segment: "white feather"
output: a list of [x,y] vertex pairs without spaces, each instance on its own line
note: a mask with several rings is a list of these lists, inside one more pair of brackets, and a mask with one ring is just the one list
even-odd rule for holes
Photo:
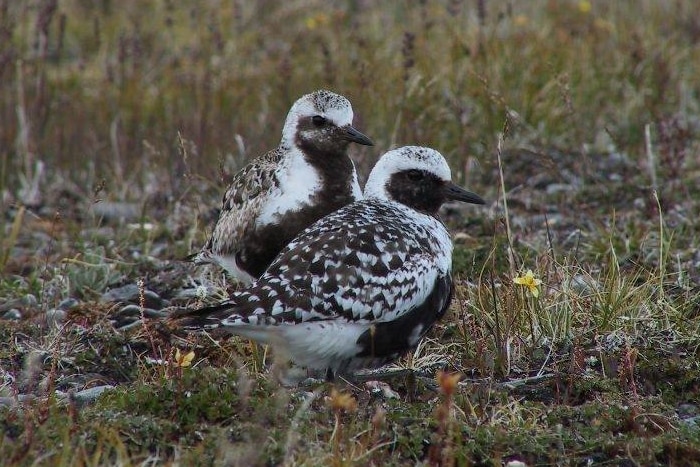
[[289,152],[280,165],[278,173],[279,186],[270,192],[267,201],[262,208],[256,222],[258,226],[277,223],[282,215],[288,212],[299,210],[305,205],[311,204],[313,196],[322,189],[322,181],[316,169],[305,160],[302,152],[295,148]]

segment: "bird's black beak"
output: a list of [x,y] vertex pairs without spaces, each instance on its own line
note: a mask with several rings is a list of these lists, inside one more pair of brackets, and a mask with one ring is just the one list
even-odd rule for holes
[[449,182],[444,185],[444,194],[447,199],[465,202],[475,204],[485,204],[485,201],[478,195],[472,192],[468,191],[457,185],[451,182]]
[[344,126],[344,135],[346,138],[348,140],[362,145],[373,146],[374,144],[371,139],[370,139],[365,135],[350,125]]

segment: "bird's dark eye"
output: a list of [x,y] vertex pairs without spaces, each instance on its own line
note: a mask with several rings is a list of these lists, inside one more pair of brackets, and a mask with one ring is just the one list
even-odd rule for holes
[[319,115],[316,115],[312,117],[312,121],[315,126],[320,127],[325,125],[326,123],[326,118],[323,117]]
[[422,172],[418,170],[408,170],[407,175],[408,179],[414,182],[421,180],[423,177],[423,172]]

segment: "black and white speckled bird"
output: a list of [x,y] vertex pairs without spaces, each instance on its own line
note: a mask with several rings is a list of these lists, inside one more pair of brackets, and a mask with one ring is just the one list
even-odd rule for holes
[[259,280],[247,289],[234,293],[230,299],[220,305],[198,310],[187,310],[175,317],[179,326],[192,330],[220,328],[262,343],[269,343],[296,364],[311,369],[348,374],[356,370],[384,365],[414,347],[449,307],[453,289],[451,273],[452,244],[448,231],[438,217],[438,210],[445,201],[454,200],[478,204],[485,203],[480,197],[452,183],[449,166],[439,152],[429,148],[409,146],[386,152],[373,168],[365,188],[365,199],[342,208],[318,221],[304,231],[285,248]]
[[248,284],[261,275],[284,247],[305,228],[324,216],[346,205],[362,198],[354,165],[347,152],[350,142],[366,145],[373,145],[371,140],[352,126],[353,112],[350,102],[342,96],[323,89],[301,97],[292,107],[285,122],[279,147],[256,159],[236,174],[224,196],[220,215],[211,236],[201,251],[190,258],[197,264],[214,263],[225,269],[237,281]]

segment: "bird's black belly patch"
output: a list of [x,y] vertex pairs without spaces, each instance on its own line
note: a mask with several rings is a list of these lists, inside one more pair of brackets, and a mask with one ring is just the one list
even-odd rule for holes
[[393,321],[374,323],[370,329],[366,331],[358,338],[357,343],[363,350],[355,357],[388,357],[404,353],[414,347],[420,339],[416,338],[414,343],[409,342],[417,326],[423,326],[418,337],[422,338],[437,320],[441,318],[449,307],[453,289],[451,275],[437,278],[433,291],[423,303]]

